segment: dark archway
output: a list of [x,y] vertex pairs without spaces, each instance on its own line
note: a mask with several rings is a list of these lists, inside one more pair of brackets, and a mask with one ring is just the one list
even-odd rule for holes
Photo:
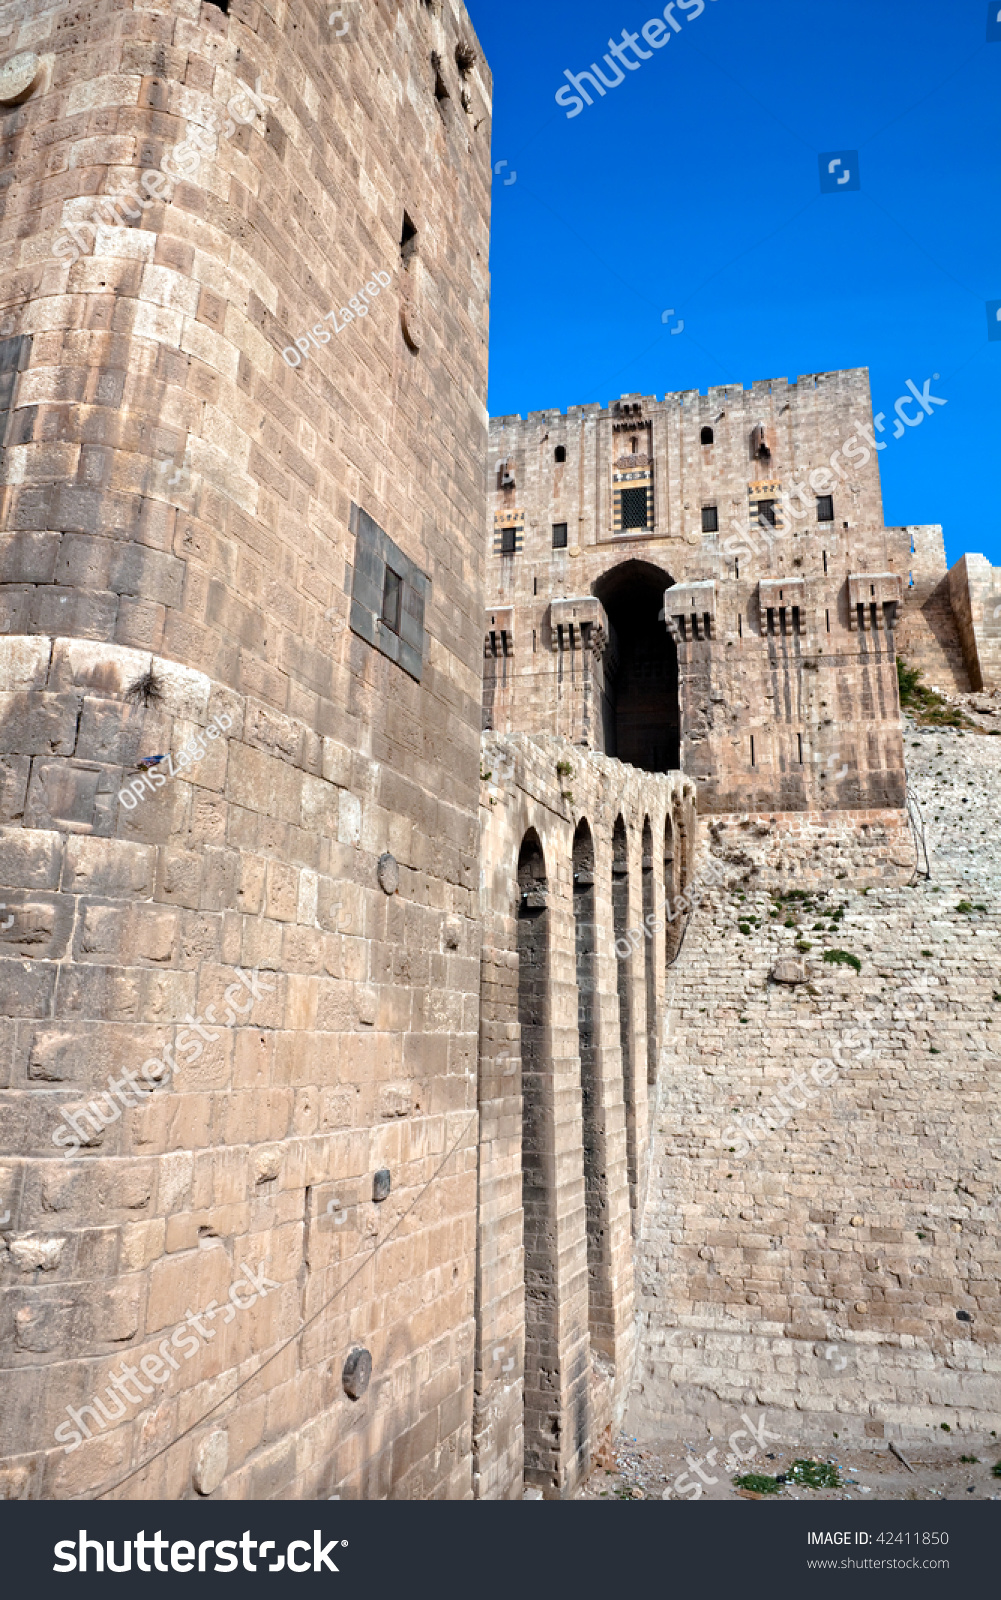
[[599,1016],[597,959],[598,937],[595,915],[595,866],[593,840],[587,820],[579,821],[573,844],[573,872],[579,1048],[581,1067],[583,1148],[587,1242],[589,1330],[592,1346],[613,1361],[615,1349],[612,1274],[609,1249],[606,1146],[603,1099],[599,1079]]
[[674,581],[666,571],[646,562],[631,559],[608,571],[593,587],[609,618],[610,634],[602,708],[605,753],[645,771],[662,772],[680,769],[680,719],[677,651],[664,622],[664,592]]
[[656,985],[654,927],[657,920],[655,906],[654,856],[653,832],[650,820],[648,816],[644,820],[642,839],[642,901],[644,936],[644,959],[647,1047],[647,1085],[656,1084],[658,1059],[658,1033],[656,1007]]
[[531,828],[522,841],[518,865],[519,901],[517,919],[518,980],[518,1017],[520,1025],[522,1076],[522,1197],[524,1220],[525,1319],[524,1432],[525,1482],[549,1489],[559,1483],[560,1399],[551,1379],[552,1354],[558,1342],[555,1115],[552,1072],[548,1052],[549,998],[549,915],[545,861],[538,834]]
[[628,840],[624,821],[621,814],[616,821],[613,833],[612,893],[613,927],[617,960],[617,991],[624,1103],[625,1107],[627,1160],[632,1232],[637,1233],[638,1177],[638,1155],[632,1004],[632,943],[628,937],[630,926],[630,894],[628,860]]
[[671,967],[679,952],[681,932],[684,921],[676,903],[681,891],[682,866],[679,855],[680,846],[677,841],[670,811],[665,820],[664,856],[665,928],[665,959],[667,968]]

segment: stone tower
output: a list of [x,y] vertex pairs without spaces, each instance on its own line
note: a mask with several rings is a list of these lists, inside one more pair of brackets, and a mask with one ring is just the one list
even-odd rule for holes
[[2,453],[2,992],[3,1453],[8,1492],[38,1496],[467,1496],[470,1492],[479,923],[477,889],[491,82],[467,16],[458,0],[377,0],[334,13],[318,0],[173,0],[143,6],[96,0],[88,6],[0,7],[2,123],[8,154],[0,288],[0,442]]

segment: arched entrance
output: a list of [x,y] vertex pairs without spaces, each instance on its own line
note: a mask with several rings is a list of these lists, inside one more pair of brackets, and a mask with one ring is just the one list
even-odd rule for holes
[[647,772],[665,772],[680,769],[680,719],[677,651],[663,620],[663,592],[675,581],[666,571],[646,562],[631,559],[610,570],[594,585],[594,593],[603,605],[610,624],[610,648],[607,652],[602,714],[604,752]]
[[547,1049],[550,992],[549,949],[550,934],[546,868],[539,835],[531,828],[522,841],[518,864],[517,948],[518,952],[518,1019],[520,1023],[523,1109],[522,1120],[522,1198],[524,1222],[525,1317],[524,1436],[525,1482],[550,1489],[560,1483],[561,1396],[552,1380],[553,1353],[558,1346],[559,1277],[556,1256],[556,1187],[555,1114],[552,1072]]

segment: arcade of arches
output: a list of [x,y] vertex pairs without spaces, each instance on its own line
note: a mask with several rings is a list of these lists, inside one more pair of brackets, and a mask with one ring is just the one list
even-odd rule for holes
[[484,920],[479,1078],[480,1146],[473,1485],[481,1498],[521,1498],[524,1484],[553,1499],[569,1495],[588,1469],[599,1439],[620,1411],[634,1346],[633,1249],[643,1192],[651,1103],[658,1093],[657,1068],[665,990],[682,920],[673,903],[688,885],[695,834],[695,786],[679,774],[651,775],[547,736],[485,735],[481,862]]

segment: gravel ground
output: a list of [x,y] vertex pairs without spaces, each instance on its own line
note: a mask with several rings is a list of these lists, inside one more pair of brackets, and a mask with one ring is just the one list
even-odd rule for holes
[[[978,1444],[916,1446],[903,1449],[913,1473],[881,1443],[877,1449],[839,1448],[835,1440],[827,1457],[817,1457],[815,1448],[773,1448],[740,1465],[732,1461],[725,1439],[715,1444],[715,1462],[707,1459],[714,1450],[714,1440],[673,1441],[657,1447],[620,1434],[614,1447],[615,1468],[598,1466],[578,1493],[576,1499],[692,1499],[733,1500],[758,1497],[741,1492],[731,1481],[737,1473],[755,1472],[775,1476],[788,1472],[795,1459],[819,1459],[836,1464],[844,1487],[811,1489],[792,1483],[763,1499],[867,1501],[1001,1500],[1001,1478],[992,1475],[994,1462],[1001,1464],[1001,1441],[988,1435]],[[715,1483],[702,1483],[702,1496],[695,1495],[692,1486],[701,1481],[685,1459],[690,1456]],[[978,1456],[978,1462],[961,1461],[961,1455]]]

